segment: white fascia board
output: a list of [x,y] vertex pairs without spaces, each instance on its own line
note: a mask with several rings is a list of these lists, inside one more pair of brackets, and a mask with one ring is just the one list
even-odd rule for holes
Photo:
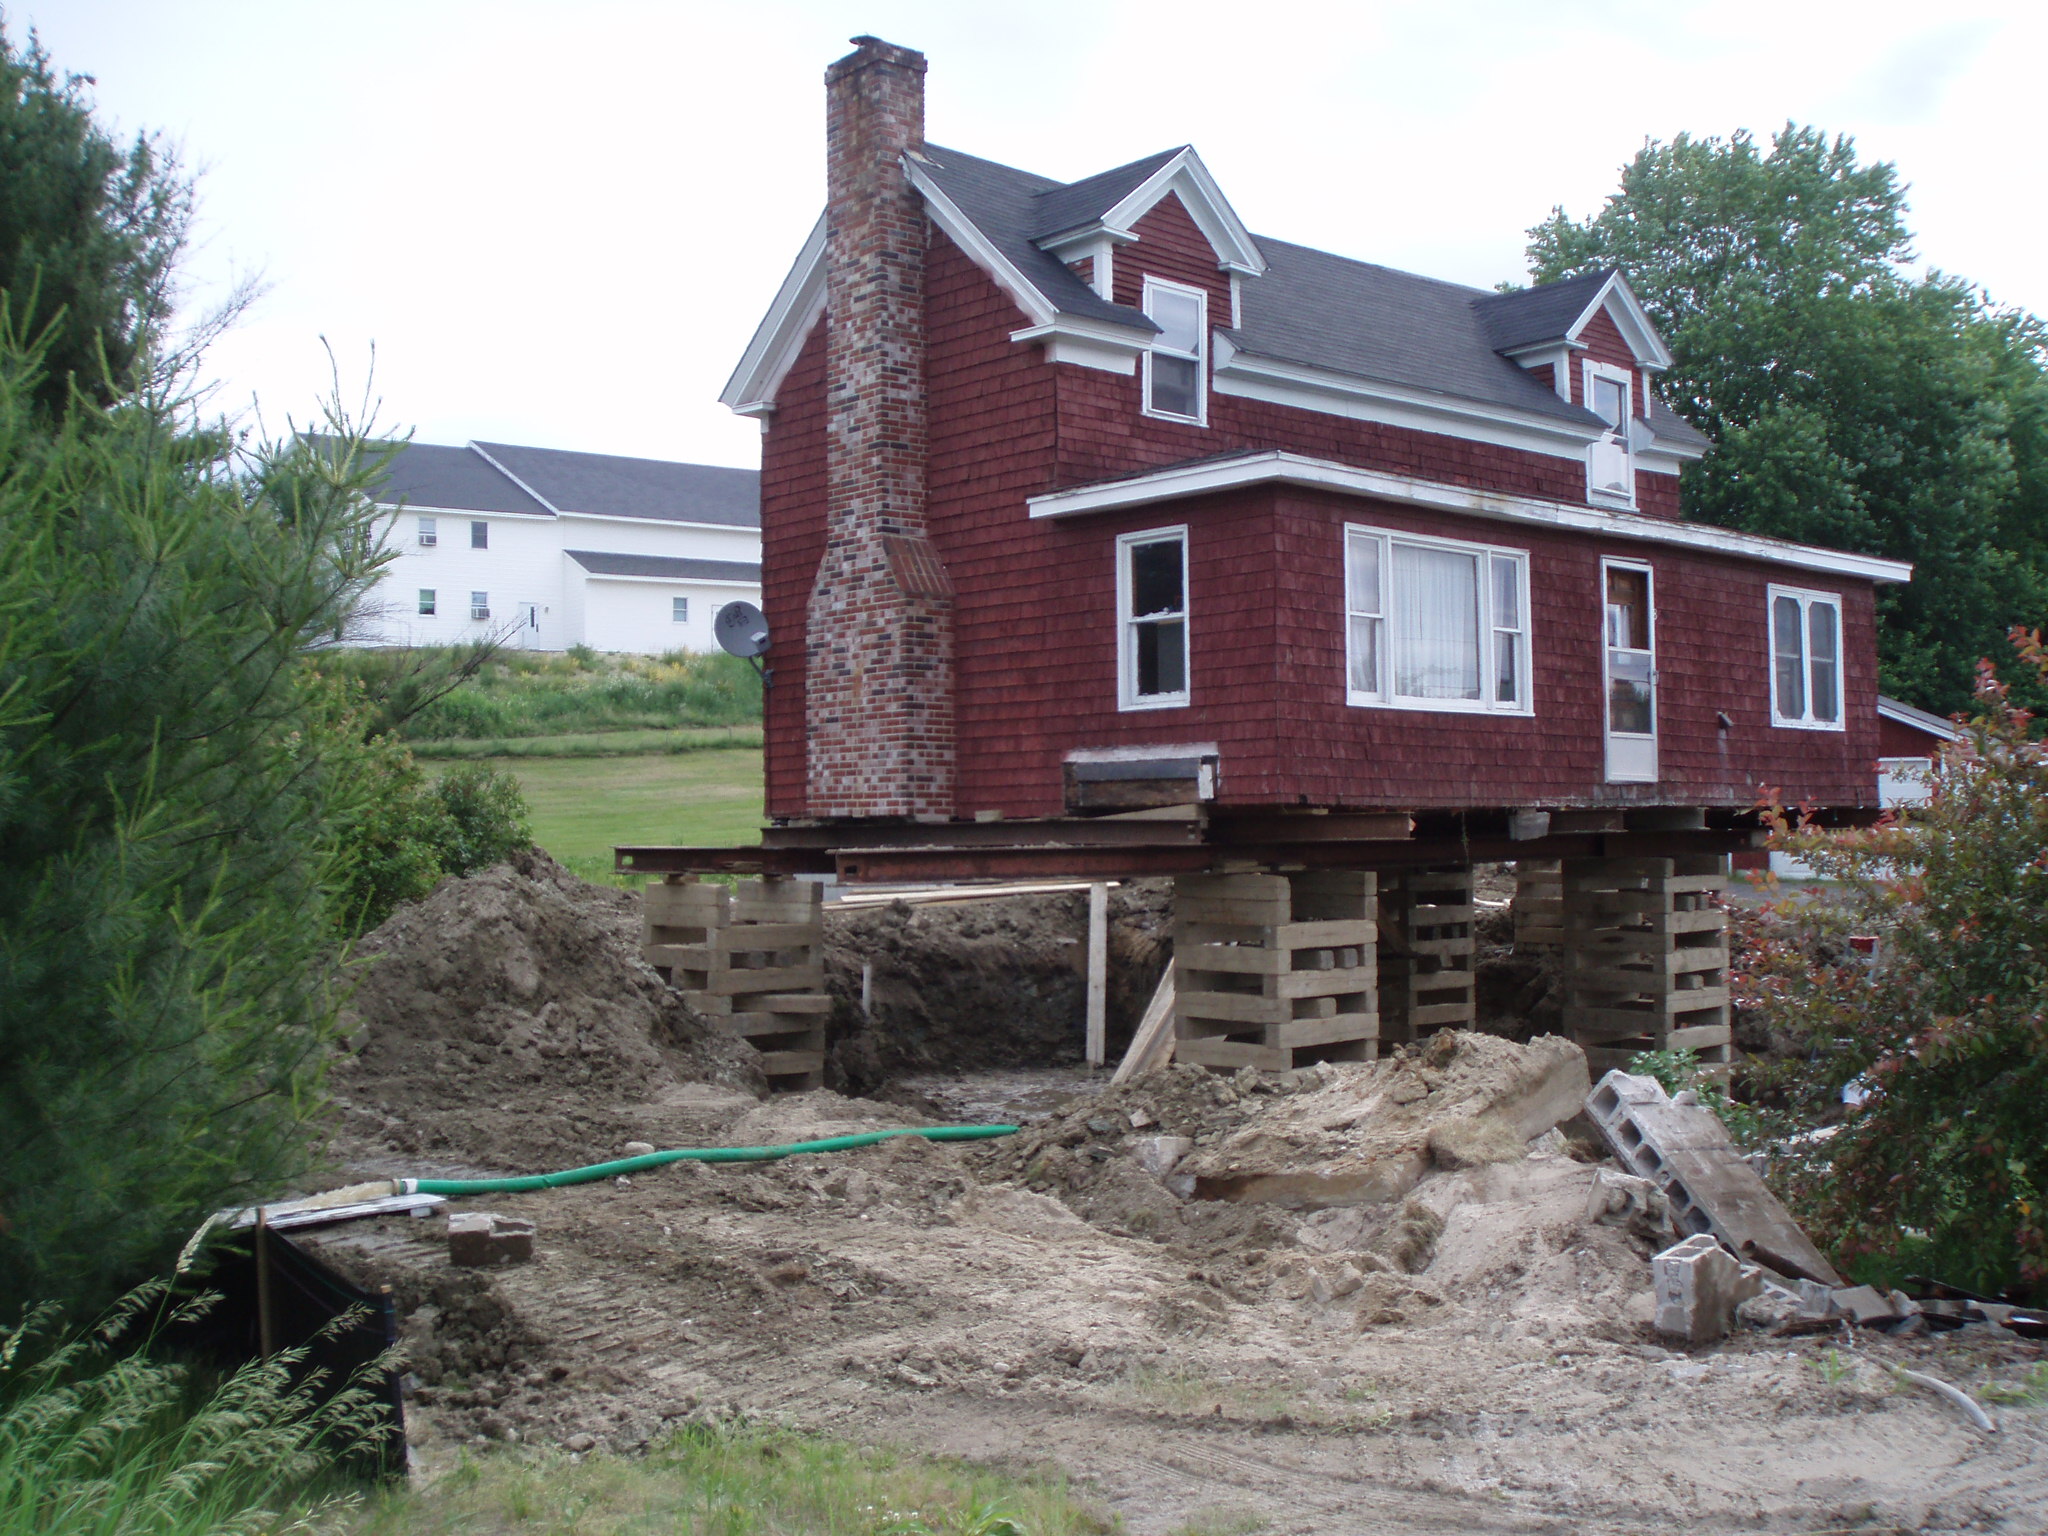
[[931,220],[1002,288],[1022,310],[1033,326],[1044,327],[1058,318],[1057,308],[979,229],[942,191],[916,158],[907,155],[901,160],[912,186],[924,197]]
[[760,415],[772,409],[775,396],[825,305],[824,259],[827,217],[821,213],[719,399],[730,409],[741,415]]
[[503,510],[455,509],[408,502],[380,502],[373,503],[378,510],[395,515],[411,515],[444,516],[456,519],[511,518],[538,521],[550,521],[561,514],[553,513],[538,513]]
[[493,457],[473,441],[466,445],[470,451],[475,453],[551,513],[559,516],[560,510],[552,501]]
[[1879,716],[1940,739],[1953,742],[1960,738],[1960,731],[1952,722],[1881,695],[1877,698],[1877,711]]
[[1135,329],[1063,315],[1054,317],[1050,322],[1010,332],[1009,341],[1021,343],[1042,342],[1049,362],[1073,364],[1126,376],[1135,372],[1139,357],[1148,349],[1152,335]]
[[1643,307],[1618,270],[1610,277],[1566,333],[1566,340],[1575,344],[1592,317],[1604,308],[1609,310],[1640,365],[1658,371],[1669,369],[1673,359]]
[[586,582],[650,583],[710,587],[727,587],[753,591],[760,586],[760,582],[717,578],[656,576],[590,572],[579,566],[577,568]]
[[1070,763],[1111,763],[1145,761],[1156,758],[1209,757],[1221,756],[1217,742],[1206,742],[1121,746],[1102,748],[1074,748],[1066,752],[1063,761]]
[[1634,459],[1639,468],[1656,473],[1679,474],[1686,463],[1697,461],[1705,457],[1707,449],[1699,446],[1665,442],[1653,442],[1651,446],[1635,452]]
[[1187,146],[1104,214],[1100,224],[1110,231],[1127,235],[1133,225],[1171,192],[1180,191],[1185,205],[1216,253],[1220,269],[1259,276],[1267,265],[1253,238],[1194,149]]
[[565,509],[557,515],[565,519],[610,523],[639,527],[681,528],[758,536],[762,533],[759,525],[737,525],[721,523],[709,523],[650,517],[639,517],[617,514],[599,514]]
[[1305,366],[1262,358],[1241,351],[1225,337],[1217,338],[1211,386],[1215,393],[1240,397],[1577,460],[1583,458],[1587,446],[1601,435],[1598,428],[1480,405]]
[[1027,498],[1029,515],[1039,519],[1119,510],[1262,484],[1280,483],[1332,490],[1440,511],[1698,550],[1879,582],[1904,582],[1912,575],[1910,563],[1791,543],[1721,528],[1484,491],[1344,465],[1278,450],[1215,463],[1194,465]]

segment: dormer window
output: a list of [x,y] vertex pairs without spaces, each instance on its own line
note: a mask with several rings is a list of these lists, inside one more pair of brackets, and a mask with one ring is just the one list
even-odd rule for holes
[[1588,450],[1588,499],[1603,505],[1632,508],[1635,502],[1631,426],[1633,415],[1633,377],[1630,371],[1587,359],[1583,364],[1584,404],[1608,429]]
[[1206,296],[1203,291],[1148,276],[1143,291],[1143,311],[1161,328],[1144,359],[1145,414],[1205,425],[1206,403]]

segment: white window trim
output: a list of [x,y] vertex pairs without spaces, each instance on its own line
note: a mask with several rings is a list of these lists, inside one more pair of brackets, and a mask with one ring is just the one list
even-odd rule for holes
[[421,547],[438,547],[438,524],[436,516],[422,515],[417,518],[417,544]]
[[[1189,526],[1184,524],[1120,534],[1116,542],[1117,673],[1118,710],[1135,711],[1186,707],[1191,704],[1192,676],[1192,636],[1190,602]],[[1140,545],[1177,538],[1182,550],[1182,621],[1186,687],[1179,693],[1141,696],[1136,693],[1136,653],[1133,641],[1136,616],[1132,613],[1131,550]]]
[[[491,618],[491,612],[488,592],[471,591],[470,616],[472,622],[485,622]],[[479,597],[482,601],[478,602]]]
[[[1207,315],[1207,293],[1202,289],[1147,275],[1144,280],[1141,304],[1149,318],[1151,307],[1151,295],[1156,291],[1168,291],[1192,298],[1199,307],[1195,360],[1196,366],[1196,414],[1189,416],[1155,409],[1152,404],[1152,375],[1154,346],[1148,346],[1144,353],[1141,374],[1141,412],[1148,417],[1185,424],[1207,427],[1209,352],[1209,325]],[[1177,358],[1186,354],[1174,353]]]
[[1594,380],[1603,378],[1620,385],[1625,392],[1625,413],[1621,431],[1628,468],[1628,493],[1620,495],[1594,488],[1592,481],[1592,454],[1606,441],[1605,436],[1587,449],[1588,501],[1596,505],[1622,509],[1633,509],[1637,503],[1635,492],[1636,474],[1634,439],[1629,423],[1636,419],[1638,385],[1635,371],[1587,358],[1581,360],[1582,385],[1581,404],[1590,412]]
[[[1344,528],[1345,603],[1343,617],[1346,702],[1349,706],[1412,711],[1534,717],[1534,630],[1531,606],[1528,550],[1417,534],[1375,526],[1347,523]],[[1420,699],[1397,696],[1391,692],[1391,645],[1384,642],[1379,648],[1380,690],[1371,693],[1352,690],[1351,615],[1354,605],[1350,585],[1349,542],[1354,535],[1377,538],[1381,545],[1381,620],[1384,636],[1392,631],[1392,545],[1399,543],[1444,549],[1479,557],[1478,619],[1481,638],[1482,697],[1477,700]],[[1497,556],[1516,563],[1523,657],[1521,699],[1509,706],[1484,697],[1496,675],[1491,560]]]
[[419,596],[419,606],[416,613],[416,617],[438,617],[438,589],[417,589]]
[[[688,605],[689,601],[688,595],[676,595],[671,598],[671,623],[686,623],[690,622]],[[681,612],[677,611],[677,604],[681,604]]]
[[[1846,647],[1843,598],[1836,592],[1771,584],[1767,588],[1765,611],[1766,650],[1772,726],[1778,728],[1845,733],[1847,716],[1844,655]],[[1791,597],[1800,603],[1800,618],[1808,711],[1812,700],[1810,607],[1816,601],[1834,607],[1836,638],[1835,672],[1836,720],[1826,721],[1785,715],[1779,705],[1777,640],[1773,614],[1778,597]]]

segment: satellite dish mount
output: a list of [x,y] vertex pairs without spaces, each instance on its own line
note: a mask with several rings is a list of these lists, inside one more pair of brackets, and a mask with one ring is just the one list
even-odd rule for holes
[[768,648],[770,641],[768,626],[761,610],[753,604],[740,599],[723,606],[714,617],[714,636],[722,649],[731,654],[748,659],[765,680],[767,673],[761,658]]

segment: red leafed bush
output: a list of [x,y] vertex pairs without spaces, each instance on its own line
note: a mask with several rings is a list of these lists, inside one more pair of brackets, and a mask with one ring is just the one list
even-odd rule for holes
[[[1976,713],[1933,770],[1927,803],[1899,808],[1871,830],[1826,832],[1795,825],[1780,810],[1774,843],[1840,884],[1823,896],[1797,895],[1771,903],[1749,924],[1736,969],[1737,1000],[1769,1030],[1776,1050],[1751,1075],[1756,1088],[1812,1120],[1832,1115],[1847,1084],[1865,1091],[1831,1136],[1801,1142],[1783,1177],[1791,1203],[1848,1266],[1872,1280],[1923,1271],[1982,1291],[2011,1286],[2048,1292],[2048,1223],[2041,1204],[2048,1179],[2048,749],[1988,662],[1979,668]],[[2013,633],[2020,664],[2048,681],[2048,654],[2036,632]],[[1858,956],[1848,941],[1852,934],[1877,937],[1876,957]]]

